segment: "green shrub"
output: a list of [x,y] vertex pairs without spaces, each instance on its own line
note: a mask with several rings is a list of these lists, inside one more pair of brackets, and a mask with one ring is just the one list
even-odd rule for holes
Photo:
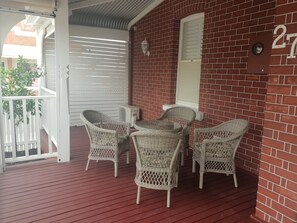
[[[38,68],[36,64],[31,64],[25,59],[20,55],[17,60],[17,67],[8,69],[1,68],[0,72],[1,78],[2,96],[33,96],[35,92],[27,87],[31,87],[35,80],[40,77],[43,76],[43,72]],[[17,125],[24,121],[23,118],[23,107],[22,100],[15,100],[13,104],[14,110],[14,123]],[[26,111],[32,113],[30,114],[35,115],[35,104],[34,100],[27,100],[26,105]],[[3,101],[3,111],[9,115],[9,105],[8,101]],[[41,109],[41,103],[39,103],[39,109]]]

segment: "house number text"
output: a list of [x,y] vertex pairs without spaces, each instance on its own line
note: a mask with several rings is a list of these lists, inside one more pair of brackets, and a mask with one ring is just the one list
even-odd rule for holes
[[287,57],[288,58],[296,58],[296,55],[294,55],[297,43],[297,33],[287,34],[287,36],[286,33],[287,31],[287,29],[285,25],[278,25],[274,30],[274,35],[276,35],[279,29],[280,31],[281,29],[281,33],[277,36],[273,42],[272,46],[272,50],[273,49],[285,48],[286,46],[286,42],[281,43],[281,40],[286,34],[286,36],[286,40],[289,41],[293,37],[295,37],[294,41],[293,41],[291,46],[290,53]]

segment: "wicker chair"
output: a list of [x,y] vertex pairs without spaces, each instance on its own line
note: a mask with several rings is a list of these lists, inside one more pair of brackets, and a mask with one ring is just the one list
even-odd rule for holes
[[188,155],[189,141],[189,134],[190,126],[195,119],[196,118],[196,114],[194,110],[190,108],[186,107],[183,107],[177,106],[168,109],[163,113],[159,119],[160,120],[165,120],[173,122],[176,122],[182,125],[183,128],[181,132],[182,137],[181,152],[181,164],[183,167],[184,163],[184,154],[186,151]]
[[237,149],[244,134],[249,128],[249,124],[247,120],[240,119],[236,119],[221,123],[221,124],[211,128],[200,128],[194,129],[194,144],[193,159],[192,172],[195,173],[196,166],[196,162],[198,162],[200,166],[200,173],[199,188],[202,189],[203,187],[203,176],[205,172],[225,173],[226,175],[233,174],[234,182],[235,187],[238,187],[236,175],[235,158],[235,154]]
[[167,190],[167,207],[170,208],[170,192],[173,187],[177,187],[178,182],[179,158],[180,145],[182,141],[180,135],[171,133],[161,132],[156,132],[140,131],[131,134],[136,152],[137,157],[136,162],[136,171],[135,182],[138,186],[137,197],[136,203],[139,204],[141,187],[152,189],[163,190]]
[[89,137],[90,143],[90,149],[88,157],[88,161],[86,167],[87,172],[90,160],[96,160],[97,162],[100,160],[109,160],[114,162],[114,176],[117,177],[118,175],[118,164],[119,158],[123,153],[127,153],[127,165],[129,162],[129,151],[130,145],[129,140],[130,128],[128,123],[120,122],[114,120],[98,111],[90,110],[86,110],[81,113],[80,117],[86,128]]

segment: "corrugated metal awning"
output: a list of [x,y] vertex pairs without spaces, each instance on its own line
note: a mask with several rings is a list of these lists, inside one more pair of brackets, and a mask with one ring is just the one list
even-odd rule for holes
[[[68,0],[69,6],[69,23],[76,25],[89,26],[125,30],[129,30],[131,26],[158,5],[165,0]],[[67,1],[65,0],[0,0],[0,11],[7,11],[21,13],[29,15],[50,17],[55,15],[55,11],[60,1]]]
[[162,2],[162,0],[69,0],[69,8],[72,14],[69,19],[70,24],[83,25],[101,27],[105,28],[120,29],[126,30],[129,29],[129,23],[135,18],[141,14],[144,13],[153,6],[156,6]]

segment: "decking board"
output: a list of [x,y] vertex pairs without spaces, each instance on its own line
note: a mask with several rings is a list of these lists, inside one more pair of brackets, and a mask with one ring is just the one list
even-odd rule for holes
[[254,213],[256,200],[257,178],[238,171],[239,188],[234,188],[233,177],[220,174],[205,174],[203,190],[198,189],[198,173],[192,174],[191,169],[191,157],[186,157],[185,166],[181,167],[178,187],[173,189],[171,193],[171,208],[166,208],[166,191],[151,190],[143,188],[139,206],[136,202],[137,187],[134,182],[135,170],[135,153],[131,143],[130,164],[127,165],[125,155],[121,157],[118,172],[120,177],[114,178],[114,167],[111,161],[91,161],[88,172],[84,170],[87,160],[87,155],[89,142],[84,128],[74,126],[71,130],[71,161],[67,163],[57,163],[55,158],[9,166],[4,174],[0,175],[0,223],[53,222],[58,222],[62,223],[73,222],[89,223],[94,222],[187,222],[239,222],[243,223],[254,222],[249,216]]

